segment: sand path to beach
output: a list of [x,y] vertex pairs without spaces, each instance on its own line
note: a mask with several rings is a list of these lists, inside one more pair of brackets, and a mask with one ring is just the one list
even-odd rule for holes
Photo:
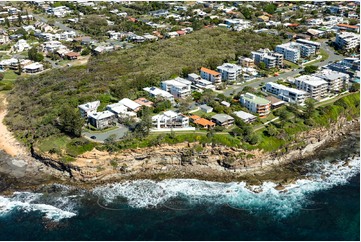
[[6,106],[7,108],[6,94],[2,93],[0,93],[0,150],[3,150],[8,154],[15,157],[18,156],[22,156],[28,154],[28,153],[23,145],[16,140],[13,135],[8,129],[4,123],[3,122],[5,117],[7,113],[7,111]]

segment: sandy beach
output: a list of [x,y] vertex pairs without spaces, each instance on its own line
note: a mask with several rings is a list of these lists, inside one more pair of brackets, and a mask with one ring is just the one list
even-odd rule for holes
[[0,94],[0,149],[3,150],[10,155],[14,157],[19,156],[27,155],[28,153],[21,143],[18,142],[13,135],[4,124],[3,122],[7,112],[6,108],[7,104],[6,98],[6,94]]

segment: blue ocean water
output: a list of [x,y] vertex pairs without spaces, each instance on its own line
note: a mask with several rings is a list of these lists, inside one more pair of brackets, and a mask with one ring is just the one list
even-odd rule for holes
[[265,182],[259,186],[250,186],[243,182],[226,183],[176,179],[159,181],[141,180],[110,184],[97,187],[90,191],[59,185],[45,186],[36,191],[28,192],[20,191],[8,196],[0,196],[0,240],[355,240],[360,241],[360,158],[347,155],[359,151],[359,144],[353,146],[346,142],[337,147],[329,147],[316,159],[309,161],[303,165],[307,170],[307,175],[298,178],[281,190],[276,189],[277,183]]

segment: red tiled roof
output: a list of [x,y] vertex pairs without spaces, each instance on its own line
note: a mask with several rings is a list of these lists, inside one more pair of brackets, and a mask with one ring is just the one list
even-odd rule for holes
[[207,69],[209,68],[202,67],[201,70],[202,71],[212,75],[220,75],[220,73],[213,70]]
[[348,28],[357,29],[358,27],[358,26],[343,24],[337,24],[338,27],[344,27]]
[[215,126],[215,123],[206,119],[202,118],[198,119],[193,122],[196,124],[202,125],[203,127],[208,126]]

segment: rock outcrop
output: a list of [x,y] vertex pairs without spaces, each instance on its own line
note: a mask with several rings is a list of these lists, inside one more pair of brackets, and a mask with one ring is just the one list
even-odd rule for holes
[[256,149],[254,150],[247,150],[216,145],[201,145],[197,143],[182,143],[174,145],[163,144],[155,147],[123,150],[117,153],[109,153],[104,151],[100,151],[95,149],[81,155],[73,162],[65,164],[48,154],[40,154],[36,151],[32,152],[33,156],[47,165],[67,173],[72,178],[77,181],[93,181],[118,179],[136,176],[145,178],[164,177],[168,173],[174,178],[183,178],[187,172],[193,174],[199,174],[203,177],[218,175],[219,176],[236,173],[255,172],[266,169],[271,166],[283,164],[307,157],[313,155],[316,150],[324,145],[337,139],[346,134],[349,130],[354,129],[359,127],[359,120],[354,120],[348,121],[344,118],[340,118],[336,123],[332,124],[327,128],[322,127],[313,129],[299,134],[291,144],[281,150],[271,153]]

